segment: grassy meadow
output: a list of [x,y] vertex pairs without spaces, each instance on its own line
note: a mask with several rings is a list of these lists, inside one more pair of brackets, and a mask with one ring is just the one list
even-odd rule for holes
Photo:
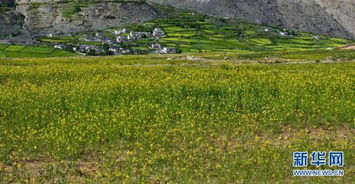
[[[228,53],[211,53],[188,55],[156,55],[134,56],[14,59],[0,59],[0,183],[352,183],[354,176],[354,123],[355,105],[354,101],[355,63],[350,61],[354,59],[354,51],[339,51],[311,53],[299,52],[281,52],[276,56],[232,52]],[[292,177],[292,155],[293,151],[329,151],[334,150],[345,151],[345,177]],[[325,63],[331,58],[334,63]]]

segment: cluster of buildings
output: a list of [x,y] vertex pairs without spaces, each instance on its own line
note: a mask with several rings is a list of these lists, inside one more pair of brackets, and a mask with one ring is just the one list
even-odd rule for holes
[[[79,44],[72,47],[72,51],[79,54],[86,55],[91,55],[91,54],[95,55],[107,52],[108,51],[112,53],[112,55],[120,55],[129,54],[132,52],[128,49],[125,49],[118,45],[110,45],[107,51],[103,46],[91,45]],[[55,45],[54,48],[61,49],[65,49],[66,45],[62,44],[58,44],[60,45]]]
[[[125,45],[132,43],[134,46],[134,42],[143,39],[153,40],[153,42],[157,44],[151,44],[148,49],[153,52],[159,54],[171,54],[176,53],[176,48],[170,47],[166,47],[156,43],[158,40],[166,35],[163,29],[159,28],[154,28],[152,32],[132,32],[134,31],[129,32],[125,29],[117,30],[113,31],[113,34],[116,39],[109,38],[105,37],[102,33],[97,33],[93,36],[84,35],[84,37],[79,39],[79,41],[86,42],[101,42],[102,45],[107,44],[109,48],[108,49],[113,55],[134,54],[143,54],[148,53],[148,51],[136,50],[132,49],[122,48],[123,44],[128,43]],[[108,50],[102,46],[89,45],[85,44],[80,44],[73,47],[73,51],[80,54],[87,55],[92,52],[99,53],[103,53]],[[53,46],[58,49],[65,49],[65,44],[63,44]],[[51,34],[46,37],[53,37],[53,34]]]
[[46,37],[51,38],[55,37],[56,36],[72,36],[72,34],[68,33],[66,34],[62,32],[57,31],[57,32],[47,34]]
[[[278,31],[271,28],[266,28],[265,27],[264,32],[275,33],[281,35],[279,36],[290,37],[296,36],[298,35],[293,32],[289,30],[285,29],[281,30],[283,31]],[[316,40],[320,40],[322,38],[319,36],[315,35],[311,37]]]
[[116,41],[120,43],[125,42],[129,42],[138,40],[146,38],[148,38],[152,39],[156,41],[163,37],[165,37],[165,32],[160,28],[154,28],[152,32],[130,32],[128,33],[126,29],[118,30],[114,31],[114,33],[117,37],[116,36]]
[[[98,54],[107,52],[107,50],[101,46],[91,45],[79,45],[73,47],[73,51],[77,53],[87,55],[94,54]],[[118,45],[110,45],[110,48],[109,46],[108,51],[112,53],[114,55],[120,55],[129,54],[130,52],[130,50],[129,49],[125,49],[121,47]]]
[[174,47],[167,47],[163,46],[160,44],[150,44],[152,45],[148,48],[155,51],[155,53],[160,54],[170,54],[177,53],[177,49]]
[[107,44],[115,44],[115,41],[106,37],[101,33],[95,33],[95,36],[89,36],[85,34],[84,37],[79,39],[79,41],[88,42],[100,42],[104,44],[106,43]]
[[281,35],[279,36],[292,37],[296,35],[290,31],[286,29],[281,30],[283,31],[278,31],[271,28],[266,28],[265,27],[264,32],[275,33]]

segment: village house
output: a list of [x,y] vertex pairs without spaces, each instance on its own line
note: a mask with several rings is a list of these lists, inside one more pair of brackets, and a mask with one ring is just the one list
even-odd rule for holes
[[79,38],[79,41],[94,41],[94,39],[85,35],[83,38]]
[[161,44],[151,44],[149,48],[153,50],[161,50],[162,48]]
[[127,37],[123,36],[118,36],[116,40],[116,41],[120,43],[125,42],[129,41],[128,40]]
[[57,31],[53,34],[52,33],[53,37],[55,35],[60,36],[64,36],[65,34],[63,32]]
[[269,28],[265,28],[264,31],[265,32],[273,32],[273,29]]
[[153,37],[153,34],[149,32],[141,32],[141,37],[144,38],[149,38]]
[[114,33],[115,35],[119,35],[124,34],[128,31],[124,28],[125,29],[119,30],[115,30]]
[[104,43],[111,45],[115,43],[115,41],[107,38],[105,38],[101,41]]
[[148,51],[147,50],[137,49],[133,49],[131,52],[135,55],[139,55],[148,54]]
[[120,54],[129,54],[130,52],[130,50],[121,48],[120,50]]
[[121,54],[120,53],[120,52],[122,48],[121,47],[117,45],[114,45],[110,47],[109,50],[110,51],[115,55]]
[[80,46],[73,47],[73,51],[80,54],[85,54],[89,53],[92,49],[93,51],[94,49],[95,53],[100,53],[102,50],[102,48],[98,46],[90,45],[78,45]]
[[130,41],[134,41],[138,39],[138,38],[133,35],[129,35],[128,37],[127,35],[127,40]]
[[287,36],[287,33],[285,32],[280,32],[279,34],[282,36]]
[[60,45],[55,45],[54,48],[59,49],[64,49],[65,47],[65,45],[63,44],[58,44]]
[[175,54],[176,52],[176,48],[170,47],[163,47],[162,49],[157,51],[158,54]]
[[153,33],[152,31],[153,36],[161,37],[165,36],[165,32],[160,28],[154,28]]
[[142,33],[140,32],[130,32],[129,37],[133,40],[141,39],[142,37]]
[[316,40],[320,40],[320,37],[318,36],[313,36],[312,38]]
[[101,40],[104,38],[103,34],[98,32],[95,34],[95,38]]

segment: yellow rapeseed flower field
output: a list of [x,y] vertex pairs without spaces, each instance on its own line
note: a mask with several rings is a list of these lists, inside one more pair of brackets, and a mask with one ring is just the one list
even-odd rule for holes
[[[178,60],[173,62],[161,56],[128,56],[111,58],[43,59],[5,60],[0,61],[0,183],[18,182],[23,183],[352,183],[354,176],[354,123],[355,105],[354,101],[355,63],[270,65],[266,64],[220,64],[210,64]],[[292,152],[299,151],[323,151],[340,150],[345,152],[345,177],[296,178],[292,176]]]

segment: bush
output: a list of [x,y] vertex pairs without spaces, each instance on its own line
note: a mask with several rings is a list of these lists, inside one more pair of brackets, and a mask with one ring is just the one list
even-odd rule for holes
[[79,4],[74,4],[76,5],[71,6],[63,11],[63,16],[67,18],[69,18],[74,14],[79,13],[81,10],[81,8]]

